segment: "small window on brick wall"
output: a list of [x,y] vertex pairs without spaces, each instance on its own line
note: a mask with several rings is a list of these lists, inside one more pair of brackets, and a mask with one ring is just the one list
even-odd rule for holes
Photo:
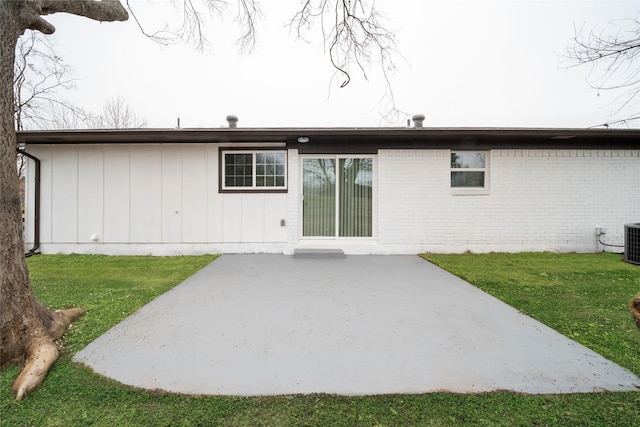
[[286,152],[266,150],[262,151],[222,151],[222,190],[237,191],[259,191],[286,190],[287,186],[286,163]]
[[450,172],[451,178],[451,189],[457,189],[484,190],[488,189],[488,163],[489,157],[487,152],[459,151],[451,151],[451,158]]

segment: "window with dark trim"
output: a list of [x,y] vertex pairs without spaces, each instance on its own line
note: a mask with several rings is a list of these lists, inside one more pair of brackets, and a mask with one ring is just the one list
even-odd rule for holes
[[221,152],[222,162],[222,186],[222,190],[237,191],[256,191],[287,190],[287,160],[286,151],[274,150],[225,150]]

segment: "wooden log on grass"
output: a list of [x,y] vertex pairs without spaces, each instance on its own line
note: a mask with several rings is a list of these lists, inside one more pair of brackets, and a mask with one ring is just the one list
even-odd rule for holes
[[631,312],[637,327],[640,329],[640,294],[639,294],[631,301],[630,306]]

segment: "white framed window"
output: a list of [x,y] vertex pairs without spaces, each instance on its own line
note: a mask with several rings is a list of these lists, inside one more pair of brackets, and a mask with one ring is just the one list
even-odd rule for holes
[[221,150],[221,190],[226,191],[287,191],[287,158],[286,151],[280,150]]
[[490,156],[488,151],[451,151],[450,164],[450,183],[453,194],[488,194],[489,186],[489,160]]

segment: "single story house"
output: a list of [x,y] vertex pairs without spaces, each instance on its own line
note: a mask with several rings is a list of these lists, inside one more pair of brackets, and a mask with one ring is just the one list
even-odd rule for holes
[[390,254],[535,251],[596,252],[623,244],[625,223],[640,223],[640,129],[607,129],[416,128],[255,128],[86,130],[17,132],[18,144],[30,157],[27,173],[27,243],[43,253],[142,254],[166,255],[212,253],[292,253],[299,249],[339,249],[348,254]]

